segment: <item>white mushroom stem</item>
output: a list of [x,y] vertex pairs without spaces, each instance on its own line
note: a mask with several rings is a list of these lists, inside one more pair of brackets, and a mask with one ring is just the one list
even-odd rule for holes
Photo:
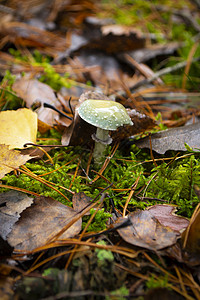
[[111,143],[112,142],[112,138],[109,135],[109,130],[105,130],[100,128],[97,128],[96,134],[93,134],[92,137],[95,141],[95,145],[93,153],[94,163],[97,164],[101,164],[102,162],[103,157],[103,153],[105,152],[107,145]]

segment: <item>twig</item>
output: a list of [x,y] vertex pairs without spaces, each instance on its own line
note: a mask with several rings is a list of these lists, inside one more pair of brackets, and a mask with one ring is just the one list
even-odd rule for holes
[[[142,80],[138,82],[130,88],[131,91],[142,86],[150,83],[157,79],[159,77],[163,75],[168,74],[182,68],[186,66],[188,62],[187,61],[183,61],[183,62],[178,63],[175,65],[170,67],[164,68],[157,72],[151,77],[147,79]],[[197,58],[193,58],[191,62],[192,63],[196,62],[200,60],[200,57],[195,57]]]

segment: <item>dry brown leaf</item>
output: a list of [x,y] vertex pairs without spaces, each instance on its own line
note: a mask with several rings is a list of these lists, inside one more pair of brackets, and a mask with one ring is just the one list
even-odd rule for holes
[[188,225],[189,224],[189,220],[181,216],[175,215],[176,207],[172,205],[161,204],[157,204],[148,208],[148,209],[151,213],[162,225],[170,227],[173,230],[175,230],[179,232],[183,231]]
[[1,111],[0,114],[0,129],[1,127],[0,136],[0,144],[4,144],[9,146],[9,149],[16,148],[23,148],[25,143],[36,143],[37,127],[37,114],[32,111],[31,110],[26,108],[22,108],[15,111]]
[[0,236],[4,239],[6,239],[8,235],[11,231],[14,225],[18,220],[20,218],[20,214],[28,207],[31,206],[32,202],[33,202],[33,198],[29,197],[25,194],[17,191],[8,191],[10,192],[2,193],[0,195]]
[[51,47],[55,48],[60,51],[64,51],[66,48],[66,40],[57,34],[38,28],[22,22],[4,22],[3,26],[0,26],[0,30],[1,34],[6,35],[8,40],[9,39],[13,41],[11,42],[19,43],[19,42],[25,46],[44,47]]
[[[61,105],[57,99],[53,90],[51,87],[43,83],[42,83],[35,79],[31,79],[21,78],[14,83],[12,89],[26,102],[26,106],[29,108],[33,105],[37,105],[38,107],[36,110],[38,117],[38,119],[44,123],[48,124],[50,126],[54,126],[56,119],[58,122],[59,118],[59,114],[53,110],[43,107],[43,103],[47,103],[52,105],[59,109],[61,109]],[[47,131],[49,128],[47,125]]]
[[[82,211],[82,210],[88,206],[91,202],[92,198],[91,198],[87,196],[86,196],[84,192],[81,192],[74,194],[72,200],[74,210],[78,212]],[[89,212],[84,215],[90,215],[90,212]]]
[[[150,211],[146,210],[147,211],[139,211],[139,210],[129,215],[129,220],[131,221],[131,225],[123,228],[117,229],[117,230],[120,235],[122,239],[131,244],[151,250],[159,250],[171,246],[177,241],[178,233],[172,230],[171,228],[161,225],[157,219],[152,215]],[[121,218],[119,222],[122,223],[128,219]]]
[[19,151],[13,150],[9,150],[9,146],[5,145],[0,145],[0,178],[3,178],[5,174],[6,174],[12,171],[20,166],[24,164],[30,159],[33,158],[28,155],[22,155]]
[[[15,224],[13,229],[8,236],[7,240],[11,246],[12,246],[16,249],[26,251],[30,251],[45,244],[61,230],[65,226],[72,220],[76,213],[73,209],[60,203],[49,197],[37,197],[32,205],[22,212],[19,221]],[[80,232],[82,222],[80,218],[68,229],[61,235],[59,239],[64,239],[68,238],[73,237]]]
[[128,125],[121,127],[119,127],[116,131],[112,131],[111,136],[112,137],[114,141],[120,141],[125,139],[129,137],[146,131],[153,128],[155,125],[155,121],[145,114],[141,113],[138,111],[134,109],[127,109],[127,112],[131,119],[133,123],[133,125]]

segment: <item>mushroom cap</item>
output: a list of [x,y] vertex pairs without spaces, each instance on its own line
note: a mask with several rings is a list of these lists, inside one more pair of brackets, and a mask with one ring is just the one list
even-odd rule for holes
[[79,116],[85,121],[90,124],[103,129],[108,130],[117,130],[118,127],[125,125],[133,125],[133,123],[130,118],[126,111],[125,107],[121,104],[117,102],[106,100],[97,100],[89,99],[83,102],[82,102],[78,109]]

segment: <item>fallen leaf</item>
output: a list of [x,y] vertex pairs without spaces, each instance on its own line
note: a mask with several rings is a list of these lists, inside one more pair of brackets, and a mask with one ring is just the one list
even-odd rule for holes
[[18,220],[20,218],[20,214],[28,207],[33,203],[33,198],[28,197],[26,194],[16,191],[8,191],[10,192],[2,193],[0,195],[0,236],[4,239],[6,239],[9,233],[11,232],[14,225]]
[[76,146],[86,144],[93,141],[91,137],[94,132],[95,134],[96,128],[83,120],[79,115],[77,110],[76,108],[74,115],[73,121],[71,125],[68,127],[66,127],[62,136],[62,140],[61,141],[62,145],[69,146],[67,145],[73,146],[71,145]]
[[[138,210],[128,216],[131,223],[131,225],[123,228],[117,229],[118,232],[123,240],[133,245],[145,248],[151,250],[159,250],[171,246],[177,241],[178,233],[168,227],[163,226],[153,215],[149,210],[141,211]],[[118,225],[123,223],[128,218],[120,218],[119,222],[115,223]]]
[[[101,27],[97,34],[94,35],[94,33],[91,29],[90,31],[91,37],[88,43],[80,47],[76,52],[79,52],[84,49],[90,49],[100,50],[106,52],[110,54],[117,53],[125,51],[130,51],[142,48],[145,46],[145,36],[141,31],[129,26],[114,24],[109,25],[105,25]],[[90,29],[92,25],[90,23]]]
[[112,131],[111,133],[111,137],[112,137],[114,141],[120,141],[134,135],[138,134],[154,127],[155,125],[155,121],[145,114],[139,112],[134,109],[126,109],[127,112],[131,119],[133,123],[133,125],[128,125],[121,127],[119,127],[116,131]]
[[[33,204],[21,213],[21,216],[18,222],[14,225],[13,229],[8,236],[7,240],[11,246],[18,250],[30,251],[45,244],[61,230],[65,226],[70,222],[76,214],[76,211],[69,207],[60,203],[49,197],[37,197],[33,202]],[[80,232],[82,222],[80,218],[68,229],[58,238],[60,239],[64,239],[73,237]]]
[[[151,136],[152,149],[158,153],[163,154],[167,151],[169,150],[182,151],[186,151],[185,143],[194,150],[198,148],[200,148],[200,123],[194,123],[196,124],[186,125],[181,127],[169,129],[164,131],[153,134]],[[136,145],[140,148],[150,148],[150,142],[149,137],[145,137],[145,138],[135,142]]]
[[[169,55],[174,53],[181,45],[181,43],[174,42],[163,45],[157,44],[152,44],[148,46],[148,45],[144,48],[136,50],[131,51],[126,53],[139,63],[147,61],[155,57],[165,55]],[[125,53],[121,53],[117,55],[120,59],[127,63],[129,63],[128,59],[127,58],[124,54]]]
[[188,225],[189,224],[189,220],[181,216],[175,215],[176,207],[172,205],[161,204],[157,204],[148,208],[148,212],[149,210],[151,213],[162,225],[170,227],[173,230],[180,232],[184,230]]
[[1,127],[0,136],[0,144],[4,144],[9,146],[9,149],[16,148],[24,148],[24,144],[27,143],[36,143],[37,127],[37,114],[32,111],[31,110],[26,108],[22,108],[15,111],[1,111],[0,114],[0,129]]
[[[61,105],[57,98],[56,97],[54,92],[52,88],[49,86],[35,79],[30,79],[23,78],[16,80],[12,87],[15,92],[26,102],[26,106],[30,109],[33,105],[37,105],[38,107],[35,111],[37,112],[38,118],[40,121],[51,126],[54,126],[56,119],[58,122],[59,118],[59,113],[54,111],[54,110],[47,108],[44,107],[43,104],[46,103],[56,107],[57,109],[61,109]],[[47,125],[47,131],[49,128]],[[43,125],[45,128],[44,124]]]
[[60,51],[67,49],[66,48],[66,42],[65,38],[51,32],[32,26],[26,23],[20,22],[6,22],[0,27],[0,31],[3,36],[7,35],[7,39],[11,39],[9,40],[16,43],[21,42],[24,46],[45,47],[53,47]]
[[22,155],[19,151],[15,150],[9,150],[9,146],[5,145],[0,145],[0,178],[3,178],[5,174],[6,174],[12,171],[20,166],[24,164],[30,159],[32,158],[31,156],[27,155]]
[[[91,202],[92,198],[88,197],[89,196],[86,196],[84,192],[81,192],[74,194],[72,198],[73,207],[75,211],[79,212],[83,210],[85,208],[90,204],[91,204]],[[89,212],[84,215],[90,215],[90,212]]]

